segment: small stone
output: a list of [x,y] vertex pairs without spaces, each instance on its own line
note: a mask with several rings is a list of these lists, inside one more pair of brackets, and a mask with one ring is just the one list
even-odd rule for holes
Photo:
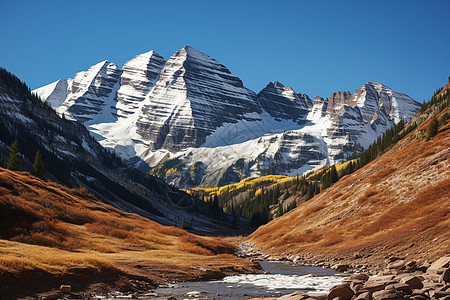
[[342,285],[338,285],[332,288],[328,294],[327,297],[328,300],[332,300],[337,297],[339,297],[343,300],[349,300],[353,297],[354,293],[350,286],[345,284],[340,284]]
[[397,261],[402,259],[399,259],[401,258],[394,256],[390,256],[392,257],[388,257],[388,261],[391,262]]
[[355,294],[359,294],[359,291],[363,289],[364,285],[364,282],[362,281],[351,281],[349,285],[352,290]]
[[339,264],[335,265],[331,268],[339,272],[344,272],[348,270],[349,269],[349,265],[345,264]]
[[419,289],[423,288],[423,284],[420,278],[416,276],[408,276],[403,278],[399,281],[402,283],[408,284],[412,291],[414,289]]
[[361,294],[356,297],[355,300],[372,300],[372,296],[370,292],[365,292]]
[[413,270],[417,269],[417,262],[415,261],[408,261],[410,262],[406,263],[406,267],[411,270]]
[[394,278],[396,276],[392,275],[385,275],[383,276],[378,276],[370,277],[368,281],[374,281],[391,282]]
[[409,298],[412,300],[428,300],[429,298],[423,295],[415,295]]
[[395,283],[397,284],[393,284],[393,288],[396,290],[401,292],[405,294],[412,294],[412,290],[410,286],[408,284],[404,283]]
[[423,289],[415,289],[412,291],[412,295],[421,295],[426,296],[427,290]]
[[187,296],[192,297],[199,297],[201,294],[201,292],[197,291],[193,291],[186,293]]
[[310,292],[306,294],[308,295],[308,296],[313,299],[320,300],[327,300],[328,298],[327,299],[327,295],[326,293],[316,292]]
[[146,293],[145,296],[148,297],[159,297],[159,294],[154,292],[148,292],[150,293]]
[[425,262],[423,263],[419,266],[417,267],[417,271],[418,270],[425,273],[431,265],[429,263]]
[[443,284],[447,284],[450,283],[450,268],[447,268],[441,275],[439,281],[439,282]]
[[368,281],[360,291],[361,292],[373,292],[377,291],[384,290],[386,285],[387,285],[386,282],[372,282]]
[[427,273],[441,274],[437,272],[441,271],[439,270],[441,269],[450,267],[450,256],[445,256],[440,258],[432,264],[431,265],[427,270]]
[[430,297],[433,298],[433,297],[435,298],[439,298],[450,297],[450,291],[443,291],[435,290],[431,290],[430,292],[429,290]]
[[60,291],[64,293],[68,293],[71,292],[71,285],[61,285],[60,287]]
[[285,295],[277,299],[280,300],[303,300],[308,298],[310,297],[306,294],[299,291],[298,291],[291,294]]
[[375,300],[385,300],[389,299],[390,300],[403,299],[402,295],[398,292],[394,290],[380,290],[382,291],[377,291],[372,294],[372,298]]
[[400,269],[404,267],[405,265],[405,261],[403,260],[399,260],[388,264],[388,269]]

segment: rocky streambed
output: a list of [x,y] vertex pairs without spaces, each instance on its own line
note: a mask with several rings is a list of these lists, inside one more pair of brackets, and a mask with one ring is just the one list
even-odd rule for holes
[[386,256],[381,259],[377,258],[364,260],[361,254],[355,252],[353,261],[337,257],[319,260],[307,255],[274,255],[264,254],[252,243],[245,242],[240,244],[239,256],[247,258],[253,261],[280,261],[289,262],[299,266],[310,266],[330,268],[340,272],[346,277],[341,284],[335,286],[326,293],[307,293],[299,291],[273,299],[279,299],[302,300],[306,299],[349,300],[353,299],[360,300],[382,300],[403,299],[426,300],[450,300],[450,256],[444,256],[431,263],[424,262],[420,264],[416,261],[394,256]]
[[[262,253],[254,244],[247,242],[239,243],[238,256],[260,263],[261,267],[265,270],[265,274],[244,274],[226,277],[221,280],[202,282],[194,282],[164,285],[153,290],[145,289],[135,289],[131,292],[118,292],[102,293],[102,297],[91,293],[89,299],[145,299],[149,300],[168,299],[220,299],[224,300],[251,299],[255,300],[260,299],[303,300],[307,299],[328,300],[387,300],[400,299],[423,300],[450,300],[450,256],[445,256],[431,263],[421,263],[394,256],[386,256],[383,263],[378,259],[365,264],[363,260],[356,258],[352,261],[336,257],[325,259],[315,259],[306,255],[271,255]],[[71,299],[69,290],[64,294],[61,290],[59,296]]]

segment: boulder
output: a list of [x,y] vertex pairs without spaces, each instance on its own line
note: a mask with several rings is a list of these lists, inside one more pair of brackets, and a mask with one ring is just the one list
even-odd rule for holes
[[365,292],[361,294],[356,297],[355,300],[372,300],[372,294],[369,292]]
[[408,284],[404,283],[395,283],[397,284],[393,284],[393,289],[394,289],[403,293],[404,294],[412,294],[412,289]]
[[373,292],[377,291],[384,290],[387,284],[386,282],[380,281],[372,281],[374,282],[368,281],[360,291],[361,292]]
[[412,291],[414,289],[419,289],[423,288],[423,284],[421,279],[419,277],[411,275],[412,276],[408,276],[401,279],[400,282],[403,283],[408,284]]
[[361,292],[358,292],[364,288],[364,282],[362,281],[351,281],[349,285],[352,290],[355,294],[359,294]]
[[68,293],[71,292],[71,285],[61,285],[60,287],[60,291],[64,293]]
[[333,269],[339,272],[344,272],[348,270],[350,266],[346,264],[338,264],[333,266],[332,265],[332,269]]
[[378,276],[370,277],[368,281],[376,281],[391,282],[394,278],[396,276],[392,275],[385,275],[383,276]]
[[403,260],[400,260],[396,261],[389,263],[387,267],[389,268],[387,269],[400,269],[405,267],[405,261]]
[[328,300],[332,300],[337,297],[341,298],[343,300],[349,300],[353,297],[354,293],[350,286],[345,284],[341,284],[332,288],[328,294],[327,297]]
[[421,295],[426,297],[427,295],[427,291],[429,290],[425,289],[414,289],[412,292],[413,297],[415,295]]
[[367,281],[369,279],[369,275],[362,273],[358,274],[355,274],[351,276],[349,280],[352,281],[356,280]]
[[447,284],[450,283],[450,268],[447,268],[441,275],[439,281],[439,282],[443,284]]
[[432,265],[427,262],[425,262],[421,264],[418,268],[418,270],[420,270],[422,272],[426,272],[427,270],[427,269]]
[[450,266],[450,256],[445,256],[440,258],[432,264],[431,265],[427,270],[427,273],[434,274],[438,274],[442,273],[441,270],[444,271],[445,268],[449,268]]
[[395,290],[381,290],[373,293],[372,296],[373,300],[388,300],[386,299],[393,300],[397,300],[403,299],[402,294]]

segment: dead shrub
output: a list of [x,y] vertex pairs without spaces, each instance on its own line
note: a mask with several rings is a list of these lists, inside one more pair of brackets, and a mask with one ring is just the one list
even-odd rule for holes
[[321,210],[325,208],[327,206],[324,203],[320,203],[309,207],[303,211],[303,215],[304,217],[308,217]]
[[387,176],[396,171],[396,168],[392,167],[388,166],[390,167],[386,167],[380,170],[376,173],[370,177],[369,181],[371,184],[375,184],[380,182],[381,181],[386,179]]
[[206,250],[211,254],[232,254],[236,250],[235,246],[218,238],[212,237],[201,237],[195,236],[191,234],[187,234],[178,238],[178,240],[182,243],[188,244],[192,247],[194,245]]
[[363,195],[359,197],[357,201],[359,205],[363,204],[364,203],[370,199],[372,197],[378,194],[378,191],[376,189],[372,188],[368,188]]
[[313,243],[318,241],[322,238],[321,234],[315,231],[309,230],[305,230],[307,231],[296,233],[292,233],[287,235],[275,242],[276,245],[297,244],[308,243]]
[[89,231],[100,234],[117,238],[121,239],[125,239],[131,236],[131,232],[127,230],[122,229],[112,226],[111,225],[99,222],[93,222],[95,223],[91,223],[85,224],[85,226]]
[[327,247],[335,245],[340,243],[344,240],[341,233],[339,232],[334,231],[334,232],[327,233],[324,237],[323,241],[319,244],[323,247]]

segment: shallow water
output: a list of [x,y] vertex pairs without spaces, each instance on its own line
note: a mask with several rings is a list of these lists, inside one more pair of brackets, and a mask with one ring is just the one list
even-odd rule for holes
[[[178,299],[219,299],[223,300],[242,299],[247,299],[259,296],[279,296],[297,291],[310,292],[326,292],[332,287],[342,282],[343,277],[339,276],[335,276],[336,272],[332,270],[315,267],[302,266],[294,265],[289,263],[273,262],[260,262],[261,267],[272,274],[244,274],[226,277],[221,280],[205,282],[192,282],[176,284],[168,288],[160,288],[154,291],[162,297],[167,297],[172,296]],[[197,292],[195,297],[188,293]],[[149,298],[148,299],[160,299],[162,298]]]

